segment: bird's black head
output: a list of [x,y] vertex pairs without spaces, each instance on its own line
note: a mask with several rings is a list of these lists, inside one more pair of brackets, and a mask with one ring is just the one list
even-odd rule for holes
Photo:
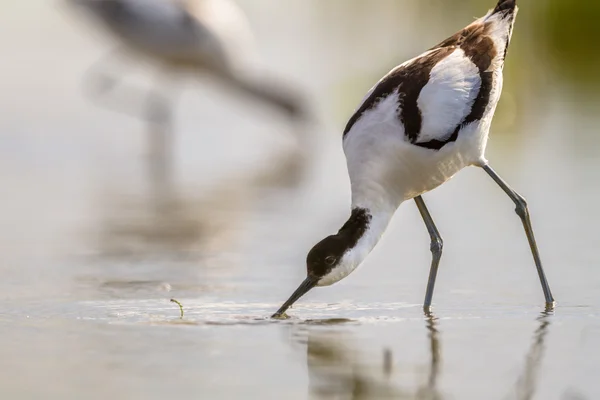
[[327,237],[315,245],[309,252],[306,259],[307,269],[307,276],[312,277],[318,280],[330,273],[340,262],[343,256],[349,249],[351,247],[346,238],[338,233]]
[[272,317],[277,318],[282,317],[287,309],[301,297],[318,284],[321,279],[332,271],[340,261],[346,249],[338,234],[329,236],[318,243],[309,251],[306,262],[307,266],[307,277],[303,282],[290,297]]
[[[337,234],[329,236],[317,243],[309,252],[307,256],[307,277],[304,281],[292,295],[272,317],[281,317],[286,310],[296,301],[311,289],[319,284],[323,286],[329,285],[339,280],[350,272],[329,275],[337,268],[344,269],[343,260],[346,253],[357,245],[358,241],[368,229],[371,217],[367,209],[355,208],[347,222],[342,227]],[[349,269],[349,272],[353,269],[352,265]]]

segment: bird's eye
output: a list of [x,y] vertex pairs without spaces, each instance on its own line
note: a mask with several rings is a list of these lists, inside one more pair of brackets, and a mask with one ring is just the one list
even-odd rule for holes
[[334,256],[327,256],[325,259],[325,263],[328,265],[333,265],[335,263],[336,259]]

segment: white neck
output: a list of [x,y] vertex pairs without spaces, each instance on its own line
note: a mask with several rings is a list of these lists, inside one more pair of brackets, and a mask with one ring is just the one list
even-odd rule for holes
[[353,205],[353,208],[359,207],[366,209],[371,218],[367,228],[354,247],[347,251],[338,265],[328,274],[319,281],[318,286],[325,286],[330,285],[342,279],[358,268],[363,261],[373,249],[379,241],[382,236],[395,212],[395,209],[377,210],[374,211],[366,207]]
[[394,214],[394,211],[374,211],[367,209],[371,217],[371,218],[368,228],[355,246],[346,253],[343,258],[343,262],[352,266],[352,270],[358,267],[373,249],[380,240],[390,221]]

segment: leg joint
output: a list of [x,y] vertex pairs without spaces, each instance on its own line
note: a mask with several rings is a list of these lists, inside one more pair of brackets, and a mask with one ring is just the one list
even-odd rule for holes
[[519,217],[524,218],[528,217],[529,213],[528,209],[528,205],[525,199],[521,196],[517,194],[516,197],[515,204],[516,206],[515,211]]
[[431,239],[430,249],[433,255],[440,255],[443,249],[443,240],[440,236],[436,236]]

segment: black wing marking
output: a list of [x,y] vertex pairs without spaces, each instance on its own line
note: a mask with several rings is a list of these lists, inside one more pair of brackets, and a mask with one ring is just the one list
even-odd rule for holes
[[[344,137],[365,112],[375,107],[381,100],[397,90],[399,91],[400,109],[399,118],[405,128],[405,134],[409,141],[415,145],[430,149],[438,150],[448,143],[456,141],[459,132],[463,126],[482,118],[489,103],[491,91],[493,87],[493,71],[489,71],[491,64],[497,54],[497,50],[492,39],[488,34],[490,26],[482,21],[477,21],[440,43],[422,56],[404,66],[396,68],[383,78],[352,116],[348,122],[344,131]],[[452,134],[443,140],[436,139],[425,142],[417,142],[422,124],[422,115],[417,102],[421,91],[428,81],[433,67],[458,48],[462,49],[467,57],[475,64],[479,71],[481,83],[480,89],[468,115],[452,130]]]

